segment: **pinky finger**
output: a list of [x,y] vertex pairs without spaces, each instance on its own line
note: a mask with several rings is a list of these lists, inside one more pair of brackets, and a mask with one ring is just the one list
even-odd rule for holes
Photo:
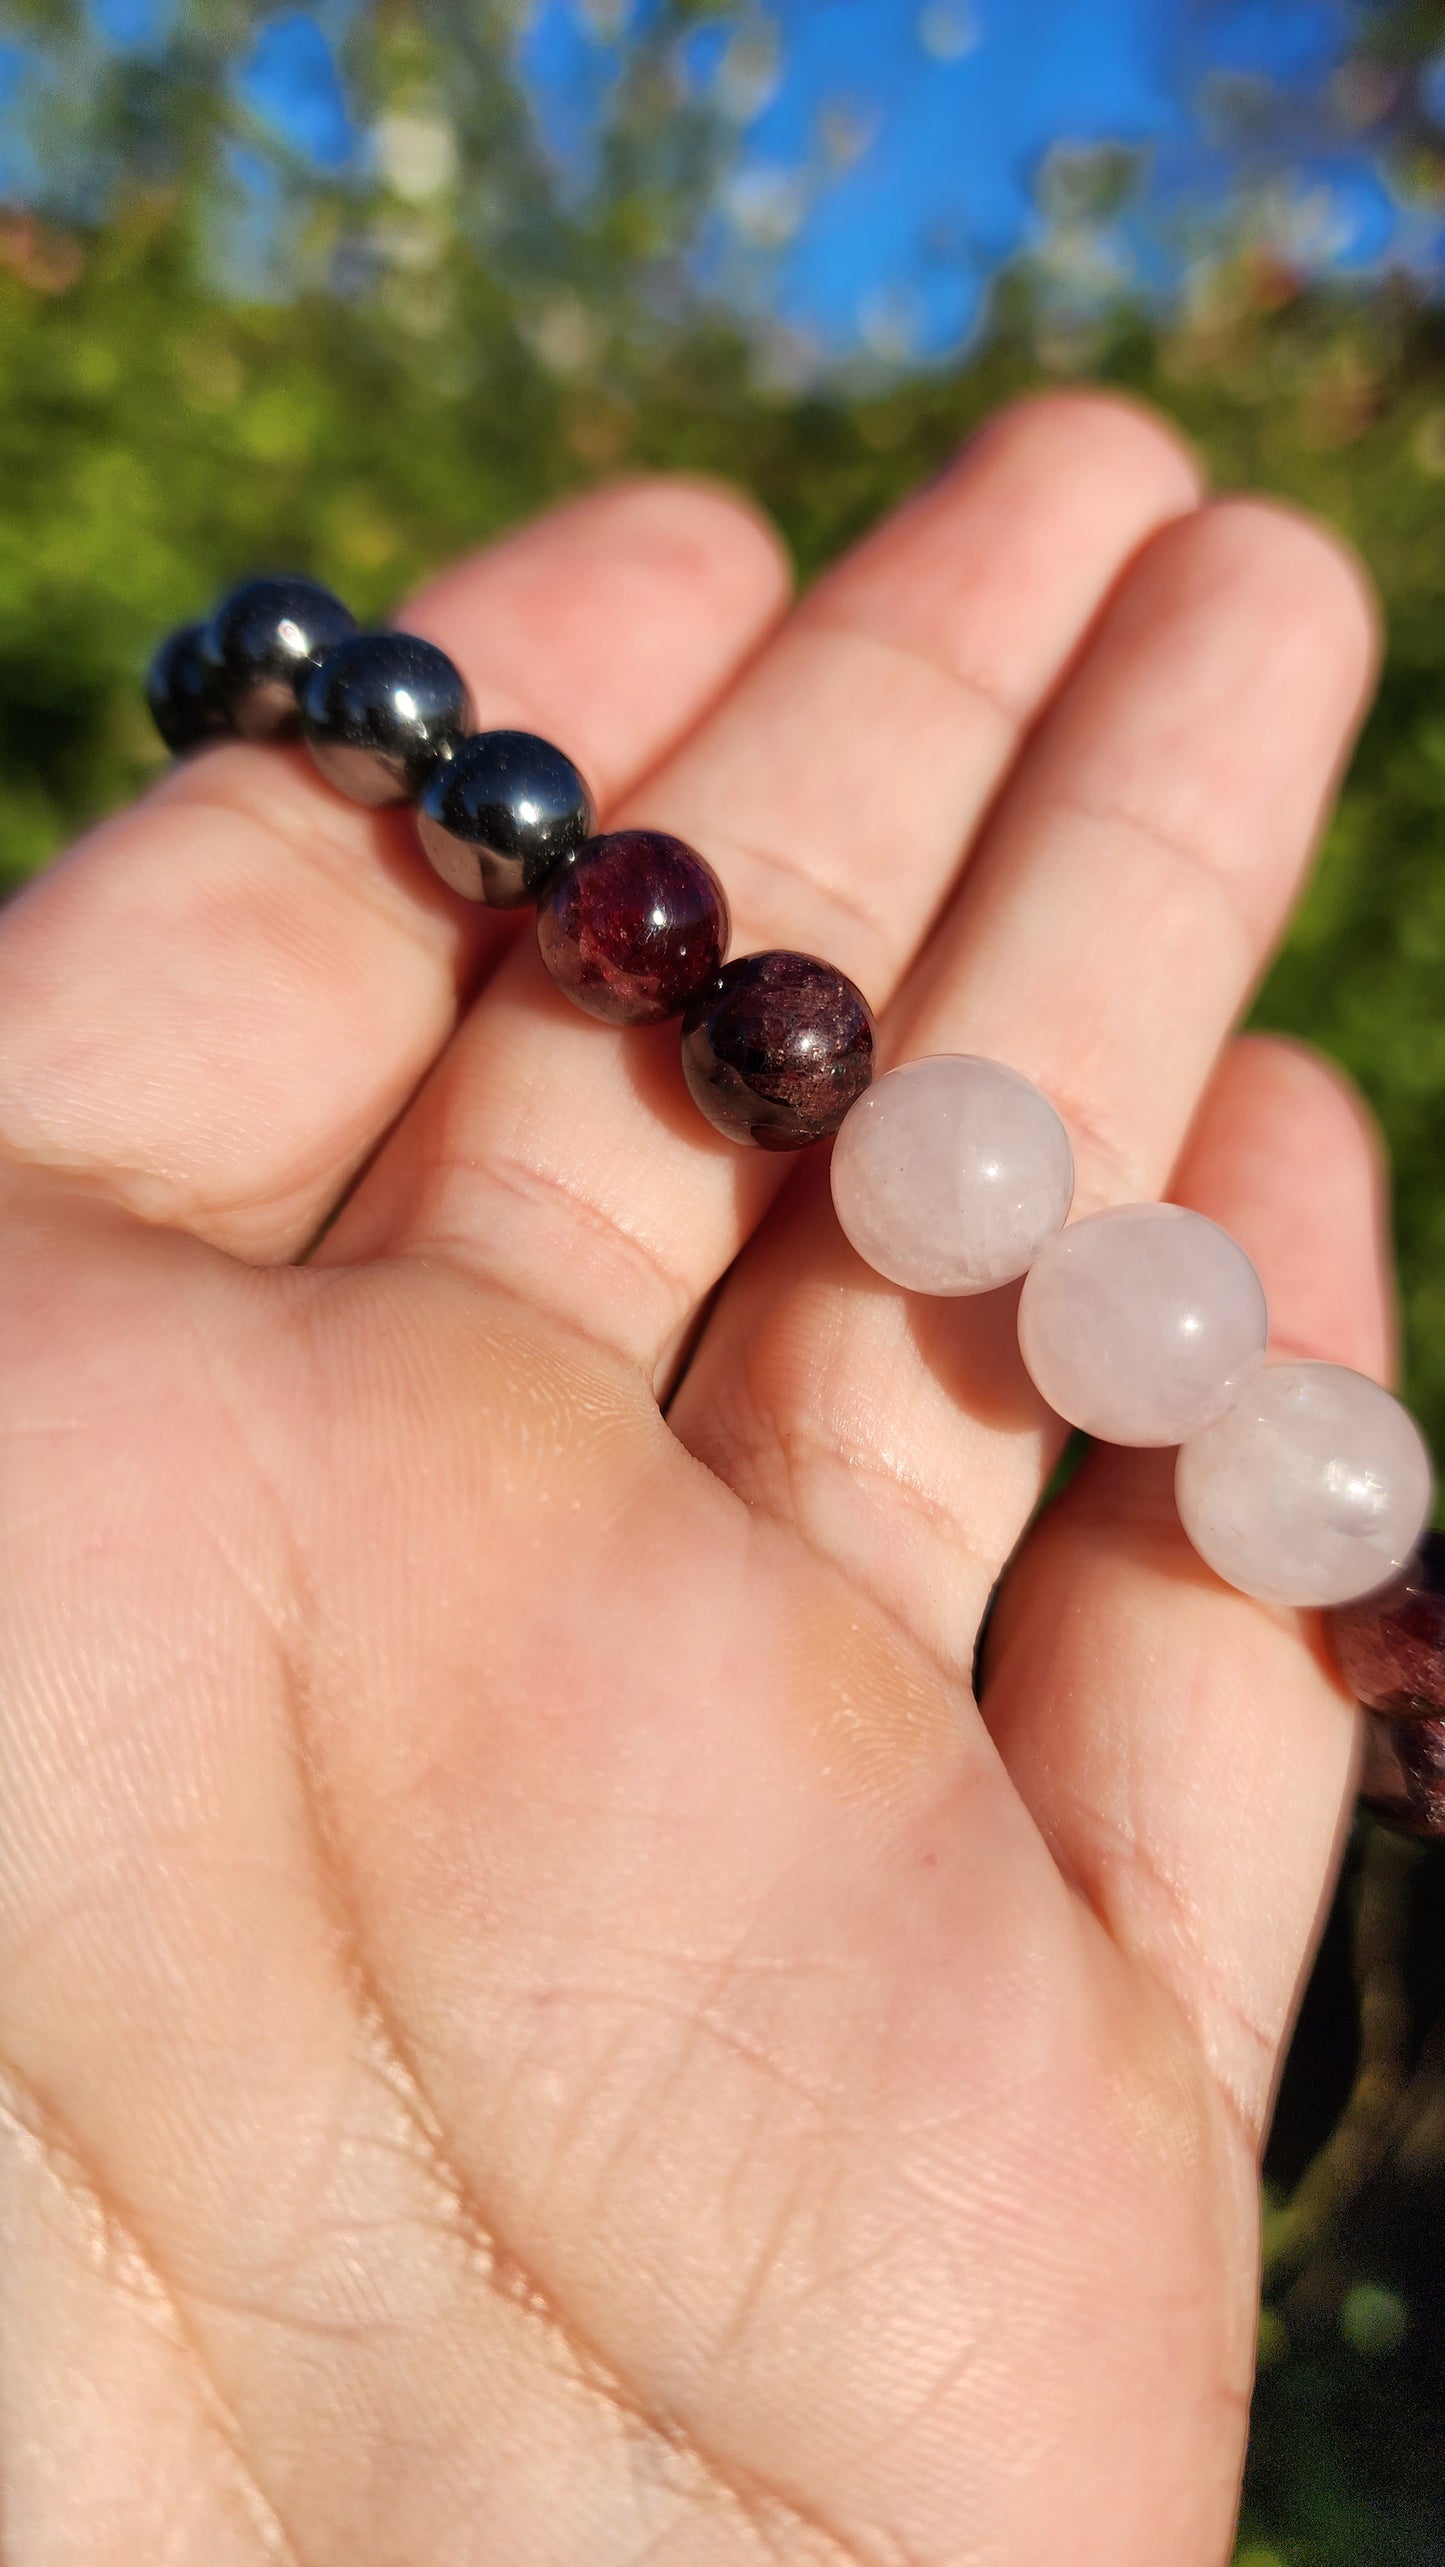
[[[1317,1617],[1271,1610],[1223,1587],[1192,1553],[1173,1510],[1172,1455],[1099,1449],[1029,1538],[1003,1590],[989,1642],[983,1712],[1015,1780],[1065,1871],[1121,1944],[1168,1986],[1196,2031],[1235,2115],[1254,2139],[1267,2115],[1281,2047],[1331,1878],[1352,1776],[1356,1722],[1322,1647]],[[1343,1079],[1304,1049],[1257,1037],[1235,1044],[1219,1072],[1172,1192],[1233,1232],[1256,1261],[1270,1300],[1275,1355],[1321,1357],[1385,1378],[1393,1362],[1393,1310],[1380,1153],[1363,1106]]]

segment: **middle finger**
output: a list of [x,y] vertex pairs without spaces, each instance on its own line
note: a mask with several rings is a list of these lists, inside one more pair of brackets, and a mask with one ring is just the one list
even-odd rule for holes
[[[821,583],[692,740],[654,776],[625,814],[692,840],[716,863],[734,909],[734,952],[781,944],[821,953],[857,980],[875,1006],[887,1000],[949,888],[963,847],[1125,563],[1153,531],[1197,502],[1196,472],[1170,433],[1124,403],[1071,394],[1005,414],[963,458]],[[720,1141],[689,1104],[678,1069],[676,1027],[621,1034],[580,1015],[548,984],[528,939],[496,976],[328,1244],[330,1261],[401,1250],[444,1255],[618,1347],[656,1377],[787,1172],[776,1158]]]
[[[1075,1213],[1156,1195],[1167,1182],[1224,1041],[1292,901],[1369,681],[1374,626],[1358,569],[1322,531],[1265,504],[1229,500],[1163,532],[1130,571],[999,806],[963,891],[884,1028],[889,1061],[960,1052],[1001,1060],[1036,1081],[1071,1128],[1078,1179]],[[872,1274],[841,1236],[821,1168],[791,1195],[731,1280],[673,1414],[681,1438],[751,1500],[787,1515],[966,1674],[984,1600],[1033,1509],[1062,1435],[1025,1376],[1016,1340],[1017,1288],[954,1302],[905,1293]]]

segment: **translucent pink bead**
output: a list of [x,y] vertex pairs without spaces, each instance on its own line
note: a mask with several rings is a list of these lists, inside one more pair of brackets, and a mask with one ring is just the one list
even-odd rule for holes
[[1167,1446],[1181,1442],[1227,1410],[1261,1365],[1268,1335],[1264,1289],[1249,1259],[1227,1233],[1202,1216],[1171,1205],[1137,1204],[1099,1212],[1068,1227],[1045,1246],[1023,1288],[1019,1318],[1021,1352],[1034,1383],[1057,1414],[1101,1440],[1128,1446]]
[[1002,1064],[969,1056],[936,1056],[897,1068],[875,1083],[850,1111],[838,1137],[832,1159],[832,1189],[840,1225],[860,1255],[888,1280],[924,1294],[947,1297],[983,1293],[1020,1276],[1067,1218],[1075,1180],[1067,1130],[1049,1100],[1031,1082]]
[[1181,1522],[1198,1552],[1226,1583],[1272,1603],[1307,1607],[1345,1603],[1378,1587],[1407,1561],[1430,1513],[1433,1474],[1425,1442],[1409,1413],[1380,1386],[1352,1370],[1318,1361],[1268,1366],[1229,1413],[1184,1444],[1177,1466],[1176,1489]]

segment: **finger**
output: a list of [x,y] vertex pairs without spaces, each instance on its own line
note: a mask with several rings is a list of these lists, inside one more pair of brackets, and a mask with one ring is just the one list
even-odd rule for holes
[[[964,847],[1018,747],[1129,555],[1158,524],[1194,503],[1197,478],[1172,436],[1129,406],[1072,395],[1015,411],[817,587],[712,718],[634,799],[634,814],[699,844],[718,867],[734,910],[734,951],[780,944],[824,953],[879,1001],[888,997],[948,890]],[[622,1036],[578,1015],[545,981],[534,952],[520,948],[497,978],[335,1238],[338,1258],[397,1245],[458,1256],[489,1277],[606,1337],[657,1370],[782,1179],[777,1160],[722,1143],[694,1113],[678,1077],[676,1028]]]
[[[1282,2041],[1320,1911],[1350,1781],[1356,1721],[1322,1645],[1318,1617],[1266,1608],[1225,1588],[1191,1552],[1173,1509],[1172,1456],[1098,1450],[1061,1502],[1047,1511],[1008,1574],[989,1636],[982,1708],[1016,1782],[1070,1880],[1188,2010],[1227,2094],[1252,2134],[1263,2124]],[[1176,1194],[1237,1235],[1260,1269],[1271,1305],[1274,1351],[1342,1362],[1379,1378],[1391,1367],[1393,1319],[1382,1161],[1371,1124],[1340,1076],[1300,1048],[1257,1038],[1229,1054],[1183,1165]]]
[[[409,815],[360,810],[325,786],[302,752],[231,745],[178,768],[136,808],[103,826],[13,907],[0,933],[0,1149],[88,1182],[154,1220],[188,1228],[252,1259],[285,1258],[304,1245],[451,1032],[460,993],[507,931],[442,890],[420,857]],[[738,501],[686,481],[622,485],[559,510],[437,581],[405,618],[453,653],[470,681],[482,724],[529,728],[565,742],[607,803],[685,731],[781,607],[786,579],[774,539]]]
[[[1357,571],[1324,535],[1269,507],[1230,501],[1163,531],[1123,582],[1081,663],[1005,797],[957,902],[884,1030],[891,1058],[970,1052],[1013,1064],[1052,1096],[1072,1131],[1078,1174],[1077,1210],[1158,1194],[1181,1147],[1217,1054],[1292,901],[1368,682],[1374,631]],[[820,1170],[779,1215],[726,1292],[672,1415],[678,1433],[747,1497],[787,1516],[907,1621],[947,1663],[966,1674],[988,1593],[1035,1506],[1060,1438],[1023,1372],[1016,1341],[1016,1289],[962,1302],[921,1300],[873,1277],[840,1236]]]

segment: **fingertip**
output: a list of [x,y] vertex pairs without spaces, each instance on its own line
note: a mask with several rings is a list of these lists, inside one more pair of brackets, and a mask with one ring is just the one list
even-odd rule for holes
[[1373,675],[1382,645],[1382,611],[1376,583],[1363,556],[1341,529],[1315,513],[1276,495],[1244,493],[1223,495],[1211,502],[1211,514],[1256,529],[1277,547],[1280,563],[1291,562],[1301,590],[1314,598],[1321,611],[1334,615],[1342,633],[1349,633],[1367,675]]
[[1266,1030],[1240,1034],[1224,1052],[1185,1162],[1197,1175],[1222,1156],[1236,1172],[1250,1157],[1281,1171],[1293,1167],[1309,1170],[1316,1189],[1347,1198],[1355,1208],[1368,1202],[1383,1223],[1389,1186],[1389,1154],[1382,1128],[1362,1091],[1342,1066],[1301,1038]]
[[399,620],[427,633],[468,614],[474,582],[483,575],[492,591],[501,575],[528,589],[620,561],[627,562],[630,581],[696,598],[700,588],[716,608],[767,619],[781,611],[791,590],[791,568],[781,536],[766,515],[739,491],[721,482],[684,474],[640,474],[610,481],[552,506],[426,582],[399,612]]
[[1364,562],[1347,539],[1325,521],[1280,499],[1253,494],[1231,494],[1211,499],[1187,530],[1171,529],[1159,538],[1159,548],[1187,544],[1200,582],[1256,589],[1278,652],[1309,663],[1312,677],[1327,682],[1333,718],[1357,717],[1372,693],[1381,655],[1382,624],[1376,590]]
[[1342,1362],[1379,1379],[1390,1379],[1395,1365],[1396,1312],[1389,1224],[1389,1167],[1383,1136],[1366,1101],[1346,1072],[1301,1041],[1270,1034],[1242,1036],[1225,1054],[1180,1167],[1175,1197],[1221,1222],[1244,1246],[1260,1272],[1270,1305],[1272,1353]]
[[787,605],[794,583],[794,565],[782,531],[766,511],[742,486],[702,473],[676,472],[632,476],[614,481],[591,494],[592,500],[678,568],[710,582],[728,595],[755,602],[760,610],[776,615]]
[[805,618],[867,626],[871,634],[902,638],[911,657],[937,660],[1018,728],[1034,720],[1130,565],[1162,527],[1197,510],[1202,487],[1197,466],[1170,425],[1128,401],[1086,390],[1037,395],[998,415],[958,452],[952,463],[876,529],[803,602]]
[[780,541],[755,509],[721,485],[661,474],[613,482],[565,502],[428,583],[398,618],[451,653],[468,678],[484,727],[508,724],[521,704],[554,701],[560,706],[553,732],[580,762],[604,808],[697,722],[778,619],[788,602],[789,576]]
[[1221,1064],[1220,1085],[1225,1094],[1235,1084],[1247,1094],[1255,1110],[1273,1111],[1296,1122],[1308,1117],[1324,1139],[1328,1133],[1353,1151],[1362,1149],[1382,1190],[1388,1184],[1389,1152],[1383,1129],[1368,1099],[1347,1070],[1314,1045],[1294,1035],[1264,1030],[1243,1033],[1232,1043]]
[[962,451],[965,456],[995,445],[1016,450],[1027,466],[1066,459],[1070,470],[1102,469],[1126,474],[1145,502],[1164,520],[1196,510],[1208,492],[1204,461],[1176,422],[1152,405],[1111,388],[1071,387],[1028,394],[997,412]]

